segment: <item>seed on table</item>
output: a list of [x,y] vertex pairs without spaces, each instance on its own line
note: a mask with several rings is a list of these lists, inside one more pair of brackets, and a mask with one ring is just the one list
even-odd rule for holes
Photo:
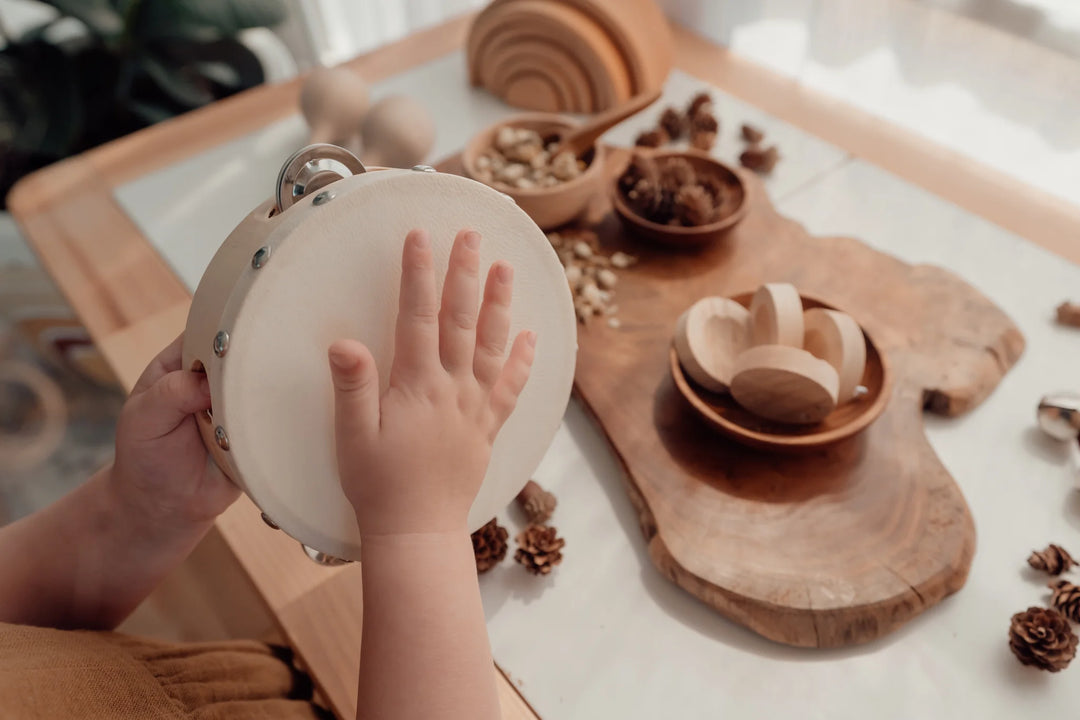
[[574,246],[574,252],[579,258],[586,259],[593,257],[593,250],[588,244],[583,241],[578,241]]
[[588,282],[582,288],[582,296],[589,304],[594,306],[601,305],[604,301],[601,292],[597,286],[591,282]]

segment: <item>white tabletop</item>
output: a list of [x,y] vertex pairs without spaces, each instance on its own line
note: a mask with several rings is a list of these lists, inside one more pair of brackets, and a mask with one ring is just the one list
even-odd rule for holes
[[[963,490],[975,519],[979,542],[967,587],[895,633],[865,646],[827,651],[789,648],[763,639],[727,620],[662,577],[651,564],[619,469],[605,441],[575,401],[535,478],[560,498],[553,521],[567,540],[566,558],[549,579],[535,579],[509,560],[480,578],[495,658],[542,718],[956,718],[1077,717],[1080,692],[1073,667],[1055,677],[1019,666],[1005,641],[1012,613],[1046,601],[1045,578],[1025,568],[1027,553],[1053,540],[1080,551],[1080,498],[1065,449],[1043,439],[1034,425],[1034,408],[1041,393],[1080,386],[1075,359],[1080,351],[1080,332],[1054,326],[1053,309],[1063,298],[1080,295],[1080,268],[714,89],[722,130],[717,155],[734,161],[738,124],[747,120],[762,127],[785,156],[767,186],[780,212],[805,224],[813,234],[849,234],[909,262],[938,264],[957,272],[1002,307],[1017,323],[1029,341],[1025,355],[983,406],[959,419],[926,418],[931,443]],[[245,213],[270,193],[279,164],[305,138],[302,123],[295,118],[142,178],[117,190],[117,199],[192,289],[219,243]],[[406,92],[427,103],[437,117],[439,138],[433,159],[458,149],[473,131],[513,111],[466,85],[463,58],[458,53],[380,84],[375,93]],[[677,72],[668,82],[666,100],[682,102],[705,85]],[[612,131],[609,141],[626,143],[659,112],[654,109]],[[499,520],[516,533],[521,518],[510,509]]]

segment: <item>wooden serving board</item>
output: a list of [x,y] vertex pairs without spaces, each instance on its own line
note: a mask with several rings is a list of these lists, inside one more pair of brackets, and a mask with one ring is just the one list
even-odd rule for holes
[[[641,262],[618,275],[617,298],[621,328],[597,321],[580,330],[575,388],[607,436],[625,469],[627,483],[653,563],[668,578],[731,619],[771,639],[795,646],[834,647],[862,643],[886,634],[963,586],[974,554],[974,523],[960,490],[930,447],[923,431],[922,411],[956,416],[982,402],[1022,353],[1025,340],[1010,319],[984,296],[945,269],[928,266],[912,266],[850,238],[814,237],[776,212],[756,175],[739,171],[748,188],[749,214],[726,239],[697,253],[656,249],[628,237],[612,213],[598,204],[594,226],[605,248],[637,254]],[[862,434],[832,446],[795,455],[767,453],[734,443],[711,430],[688,406],[669,378],[668,354],[676,319],[696,298],[750,291],[765,281],[784,281],[853,315],[872,334],[895,368],[893,399],[881,417]],[[442,168],[451,171],[461,166],[450,160]]]

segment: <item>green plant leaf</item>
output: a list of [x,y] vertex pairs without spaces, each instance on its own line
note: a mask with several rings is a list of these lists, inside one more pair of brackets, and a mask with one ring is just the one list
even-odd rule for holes
[[171,109],[164,106],[147,102],[133,100],[128,102],[128,109],[136,116],[148,124],[154,124],[171,118],[176,115]]
[[224,62],[209,61],[195,63],[193,66],[200,75],[212,81],[217,84],[230,89],[235,89],[241,86],[242,80],[240,74],[235,68]]
[[124,21],[122,15],[116,9],[110,0],[42,0],[63,14],[74,17],[81,21],[94,33],[108,40],[118,37],[124,32]]
[[162,91],[176,102],[188,108],[195,108],[209,103],[216,99],[205,81],[189,66],[171,64],[151,55],[140,57],[139,69],[145,72]]
[[70,58],[58,48],[44,41],[11,46],[3,51],[0,66],[0,83],[3,87],[4,103],[7,107],[5,114],[17,124],[8,129],[11,149],[28,154],[56,158],[65,157],[77,144],[81,135],[84,115],[82,102],[78,92],[74,58]]
[[253,27],[273,26],[284,20],[287,15],[286,3],[282,0],[158,0],[143,3],[138,12],[136,34],[146,41],[163,38],[180,38],[203,41],[209,41],[232,36],[241,30]]

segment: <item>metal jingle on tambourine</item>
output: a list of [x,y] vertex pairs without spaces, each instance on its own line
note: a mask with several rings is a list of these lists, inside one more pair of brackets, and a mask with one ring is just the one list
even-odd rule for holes
[[334,567],[348,564],[352,561],[336,557],[320,551],[305,544],[301,543],[301,547],[306,555],[310,559],[318,564],[328,567]]
[[300,149],[284,162],[278,175],[276,187],[276,208],[279,213],[285,211],[301,198],[345,177],[366,172],[364,165],[357,157],[343,147],[326,143],[317,143]]
[[1065,392],[1059,392],[1044,396],[1040,401],[1037,410],[1037,420],[1042,430],[1048,435],[1058,440],[1075,440],[1080,434],[1080,394]]

